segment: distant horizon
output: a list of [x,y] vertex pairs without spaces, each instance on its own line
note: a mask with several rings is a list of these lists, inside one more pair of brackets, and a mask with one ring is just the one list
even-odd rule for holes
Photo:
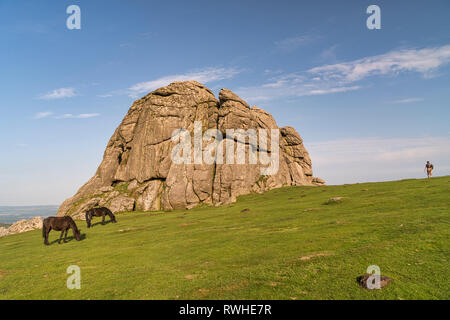
[[55,215],[60,205],[37,205],[35,206],[31,205],[29,206],[0,206],[0,223],[7,224],[12,224],[16,222],[24,219],[29,220],[27,219],[33,218],[37,216],[44,217]]
[[[401,178],[389,180],[371,181],[354,182],[350,183],[334,184],[328,184],[327,182],[326,186],[330,186],[351,185],[356,184],[375,183],[379,183],[390,182],[408,180],[425,180],[428,178],[424,177],[413,178],[411,177],[407,177],[405,178]],[[5,208],[18,208],[25,207],[23,208],[42,207],[58,207],[62,204],[61,203],[59,204],[35,205],[0,205],[0,209]],[[433,177],[431,178],[446,177],[450,176],[450,175],[433,175]],[[303,187],[301,186],[285,186],[288,187]],[[1,219],[2,214],[0,212],[0,221]],[[308,187],[310,186],[305,186]]]
[[15,207],[52,207],[61,205],[59,204],[47,204],[45,205],[0,205],[0,208]]

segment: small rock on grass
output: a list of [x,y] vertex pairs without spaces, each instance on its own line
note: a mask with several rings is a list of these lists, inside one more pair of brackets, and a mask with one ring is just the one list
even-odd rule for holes
[[[357,280],[361,287],[366,288],[364,289],[369,289],[367,285],[367,282],[370,276],[372,276],[372,274],[369,274],[367,273],[362,276],[358,277]],[[390,281],[392,281],[392,279],[386,276],[382,275],[380,275],[380,289],[384,287],[389,284]],[[373,281],[375,281],[374,279]]]
[[324,203],[326,205],[335,204],[343,202],[343,201],[348,198],[340,197],[335,197],[331,198]]

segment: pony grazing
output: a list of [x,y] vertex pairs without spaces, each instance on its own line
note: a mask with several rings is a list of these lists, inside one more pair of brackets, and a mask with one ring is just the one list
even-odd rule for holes
[[61,231],[61,234],[58,242],[60,245],[64,233],[65,233],[64,242],[66,242],[68,230],[72,229],[74,237],[77,241],[81,241],[80,231],[77,227],[76,224],[72,218],[68,216],[62,217],[49,217],[43,220],[42,234],[44,238],[44,244],[49,246],[48,237],[50,230]]
[[98,217],[102,216],[102,225],[106,224],[105,223],[105,216],[107,215],[109,216],[112,223],[116,223],[116,219],[114,215],[108,208],[104,207],[99,207],[101,208],[93,208],[87,211],[86,212],[85,216],[86,216],[87,227],[90,228],[92,219],[94,216]]

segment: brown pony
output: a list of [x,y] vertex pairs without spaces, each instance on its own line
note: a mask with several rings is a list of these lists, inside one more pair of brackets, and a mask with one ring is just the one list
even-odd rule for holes
[[44,238],[44,244],[49,245],[48,241],[48,237],[49,233],[52,229],[56,231],[62,231],[58,242],[60,245],[64,233],[65,233],[64,242],[66,242],[67,234],[69,229],[72,229],[74,237],[77,241],[81,241],[80,231],[77,227],[73,219],[67,215],[63,217],[49,217],[43,220],[42,234]]
[[91,221],[94,216],[100,217],[101,215],[102,219],[102,225],[106,224],[105,223],[105,215],[109,216],[112,223],[116,223],[116,219],[114,215],[108,208],[104,207],[99,207],[101,208],[93,208],[87,211],[86,211],[85,215],[87,224],[87,227],[90,228],[91,226]]

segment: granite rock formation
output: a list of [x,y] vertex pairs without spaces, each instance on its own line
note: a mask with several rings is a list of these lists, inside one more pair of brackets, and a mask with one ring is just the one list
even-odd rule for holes
[[[237,196],[254,192],[261,192],[282,186],[301,185],[323,185],[324,181],[313,176],[311,160],[300,136],[294,128],[290,127],[279,128],[271,115],[262,109],[250,106],[230,90],[221,89],[218,101],[212,91],[197,81],[175,82],[158,89],[135,101],[107,144],[103,159],[95,174],[73,197],[66,200],[58,209],[58,216],[71,215],[77,218],[82,218],[86,210],[96,206],[108,206],[113,212],[128,211],[150,211],[192,208],[200,204],[217,205],[229,204],[235,201]],[[201,151],[206,152],[212,143],[223,141],[222,148],[227,143],[244,144],[246,159],[249,159],[251,149],[260,157],[261,153],[270,154],[269,148],[272,144],[269,129],[279,129],[278,170],[273,174],[262,174],[264,168],[270,166],[261,162],[238,164],[238,163],[195,161],[195,151],[192,151],[191,163],[173,163],[172,154],[178,142],[172,139],[173,131],[183,129],[194,137],[191,141],[195,145],[195,130],[205,136],[206,130],[215,129],[223,135],[223,140],[217,139],[202,140]],[[237,136],[227,136],[227,129],[259,130],[268,129],[268,141],[265,149]],[[220,154],[217,150],[209,153],[215,157]]]

